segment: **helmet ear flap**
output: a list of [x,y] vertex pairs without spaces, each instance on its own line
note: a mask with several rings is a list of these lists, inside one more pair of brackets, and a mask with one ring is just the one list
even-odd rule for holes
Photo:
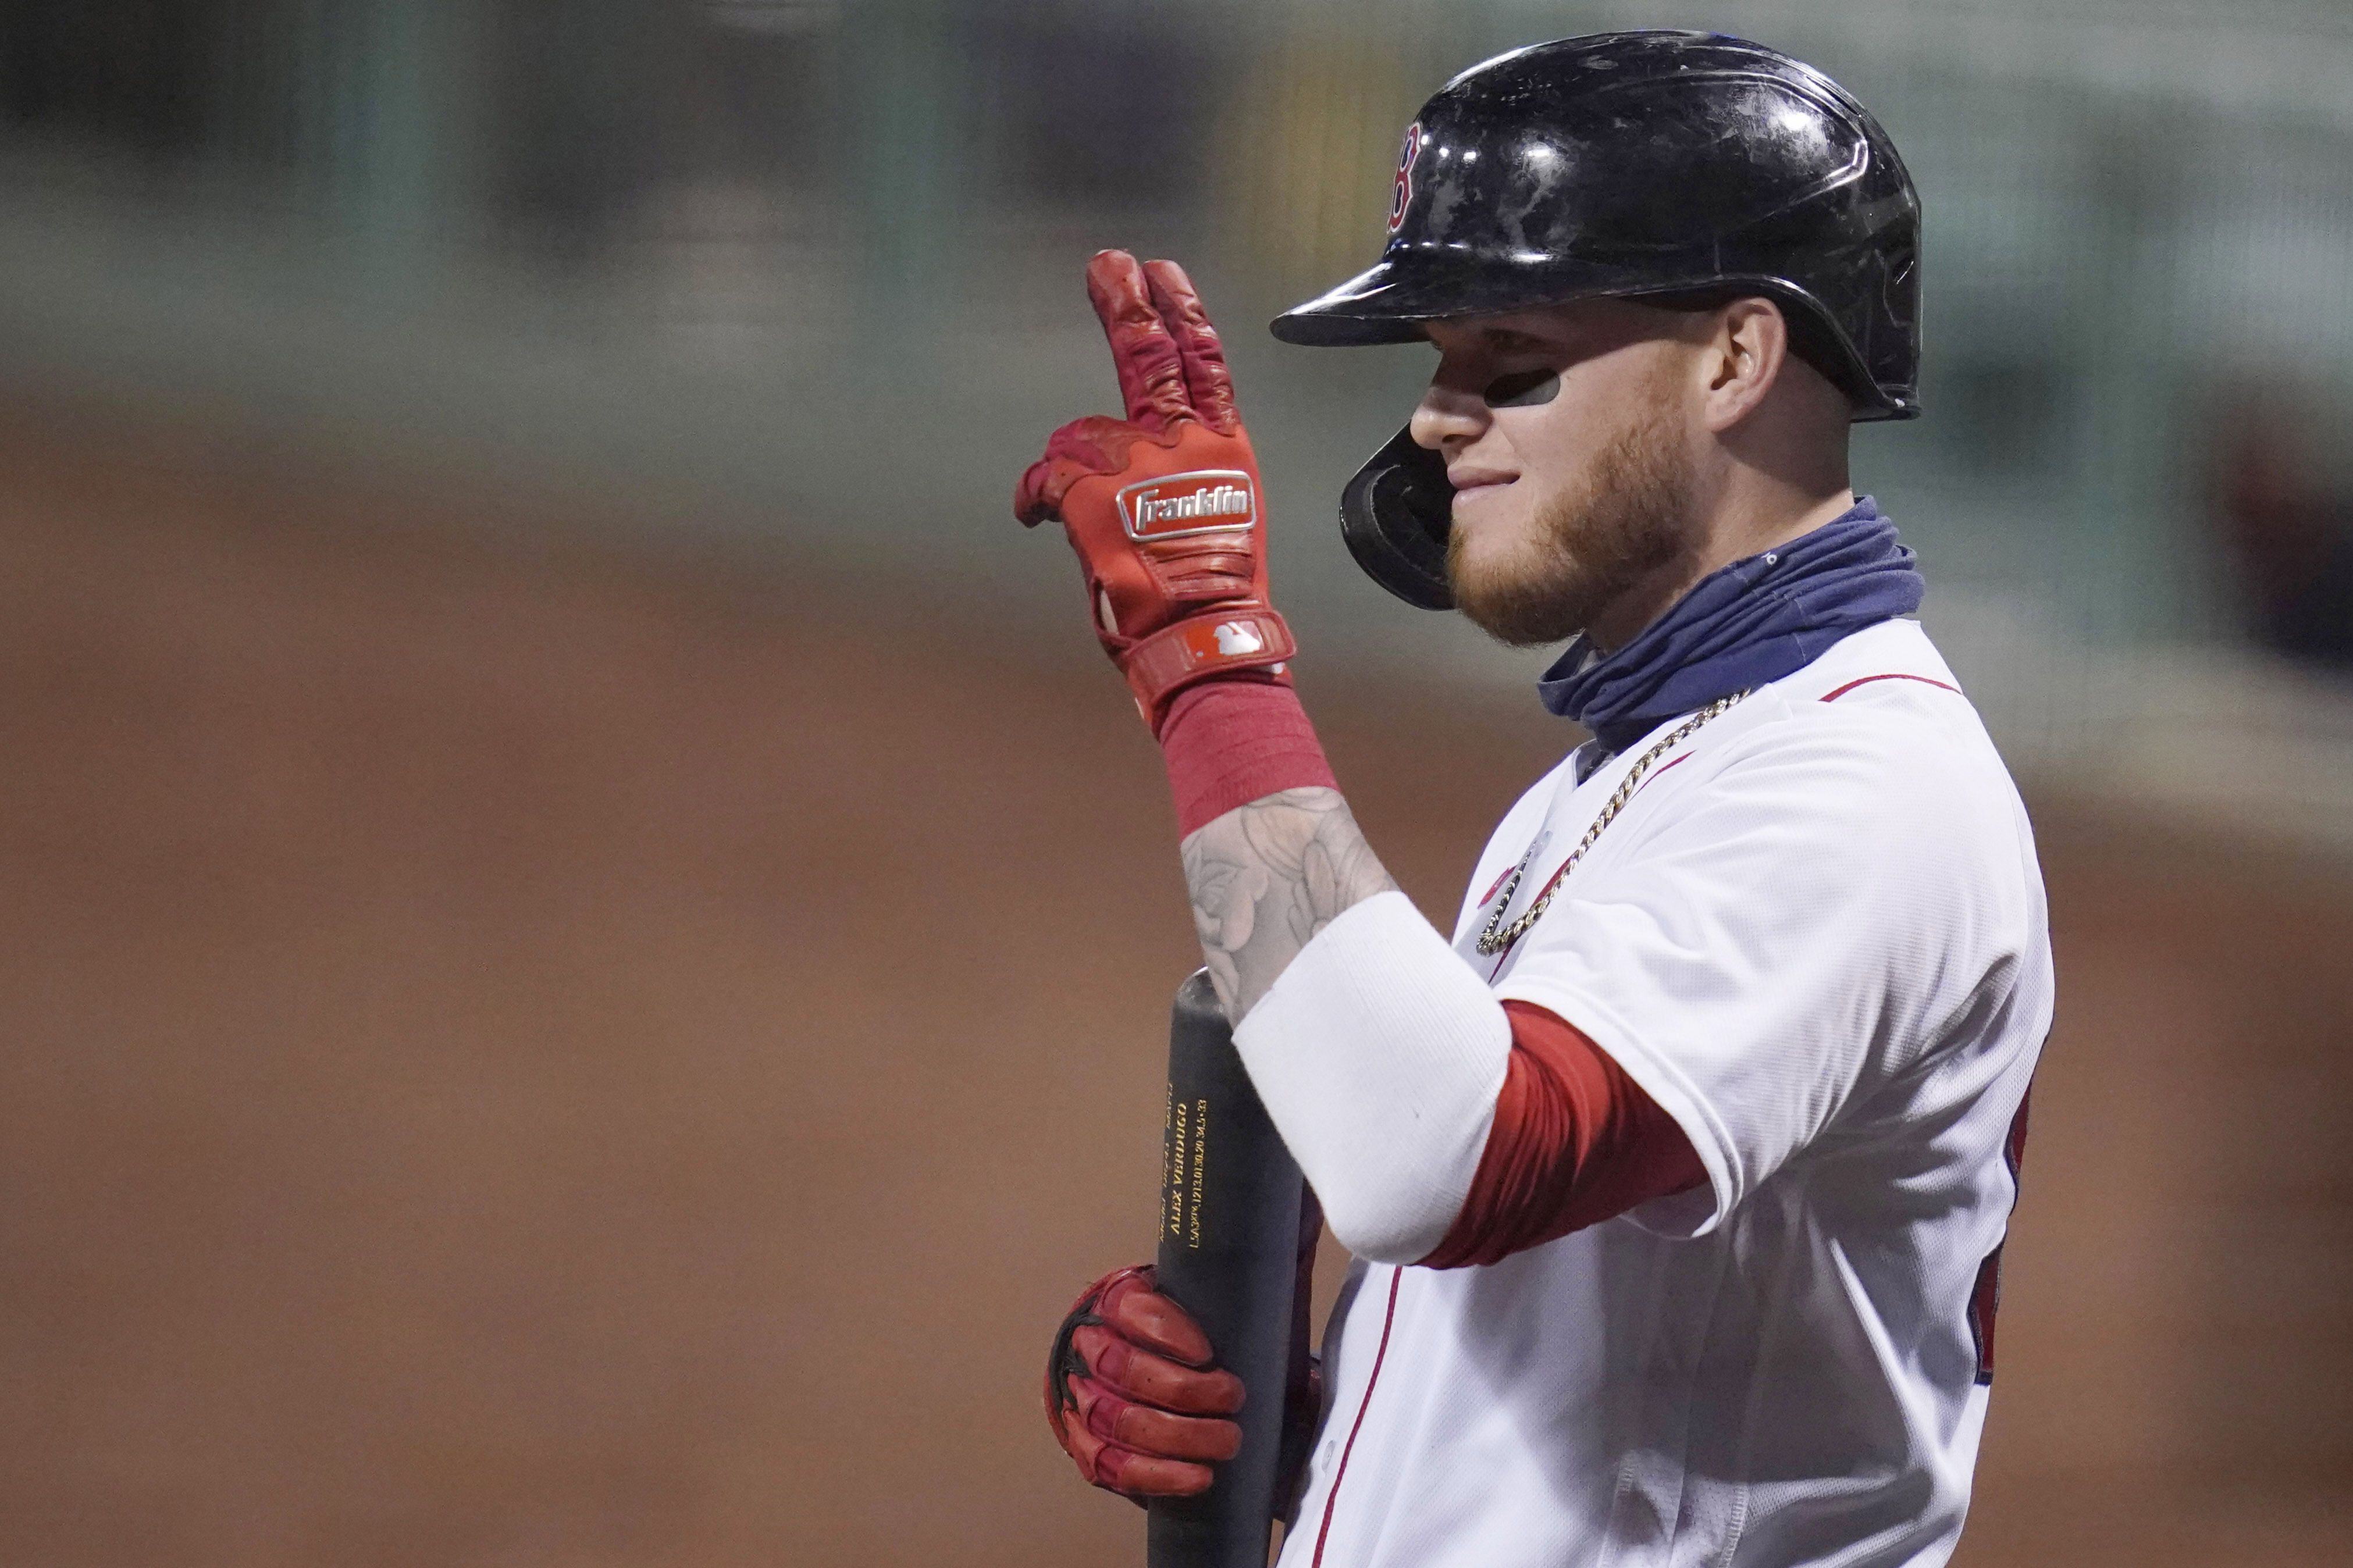
[[1410,605],[1429,610],[1451,610],[1454,603],[1446,572],[1447,542],[1451,527],[1452,487],[1448,483],[1442,454],[1414,443],[1408,426],[1382,446],[1344,487],[1339,510],[1343,538],[1359,566],[1378,584]]

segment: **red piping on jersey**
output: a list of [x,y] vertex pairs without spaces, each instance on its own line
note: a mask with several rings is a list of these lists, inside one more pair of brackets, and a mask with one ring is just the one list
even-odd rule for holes
[[1960,695],[1958,687],[1924,676],[1898,672],[1876,674],[1858,679],[1841,686],[1818,700],[1825,703],[1832,701],[1861,686],[1877,681],[1892,679],[1911,680],[1931,685]]
[[1685,752],[1670,761],[1659,768],[1636,789],[1636,795],[1646,789],[1666,772],[1671,771],[1673,767],[1690,760],[1694,753]]
[[1329,1490],[1310,1568],[1321,1568],[1340,1486],[1381,1370],[1391,1332],[1403,1268],[1396,1268],[1393,1272],[1383,1330],[1364,1396]]
[[[1968,1302],[1967,1316],[1977,1354],[1976,1384],[1990,1385],[1995,1371],[1995,1329],[2001,1294],[2001,1273],[2006,1235],[1981,1263]],[[2004,1140],[2003,1155],[2014,1185],[2011,1208],[2013,1214],[2021,1190],[2023,1153],[2027,1139],[2031,1090],[2031,1081]]]

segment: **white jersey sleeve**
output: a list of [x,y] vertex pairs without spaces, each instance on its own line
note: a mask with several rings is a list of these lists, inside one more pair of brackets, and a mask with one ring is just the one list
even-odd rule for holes
[[[1657,784],[1676,808],[1628,811],[1499,968],[1495,993],[1546,1007],[1586,1033],[1681,1124],[1708,1172],[1709,1188],[1648,1205],[1632,1217],[1666,1234],[1703,1235],[1800,1151],[1869,1121],[1883,1090],[1938,1067],[1926,1058],[1973,1007],[1999,1005],[2038,930],[2039,882],[2006,816],[2009,791],[1986,788],[1984,751],[1894,702],[1789,703]],[[1917,1109],[1900,1092],[1883,1101],[1893,1114]]]

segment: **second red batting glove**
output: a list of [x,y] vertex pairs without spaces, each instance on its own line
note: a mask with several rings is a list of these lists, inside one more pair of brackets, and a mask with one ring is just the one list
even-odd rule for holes
[[1057,1439],[1092,1484],[1139,1500],[1151,1496],[1196,1496],[1211,1484],[1209,1463],[1231,1458],[1240,1446],[1241,1428],[1229,1418],[1243,1405],[1243,1385],[1232,1373],[1213,1369],[1210,1346],[1188,1313],[1155,1290],[1155,1270],[1145,1265],[1115,1270],[1083,1291],[1056,1334],[1046,1374],[1045,1411]]
[[[1152,1496],[1197,1496],[1213,1482],[1211,1465],[1239,1452],[1242,1430],[1230,1417],[1243,1407],[1245,1390],[1236,1375],[1215,1367],[1213,1350],[1200,1328],[1180,1305],[1156,1290],[1155,1270],[1148,1264],[1118,1269],[1086,1288],[1063,1321],[1050,1352],[1044,1388],[1045,1413],[1056,1437],[1089,1482],[1140,1502]],[[1290,1366],[1286,1371],[1276,1493],[1278,1516],[1288,1520],[1296,1510],[1321,1418],[1324,1390],[1320,1365],[1308,1348],[1314,1258],[1322,1228],[1322,1209],[1310,1190],[1304,1193],[1296,1253]]]

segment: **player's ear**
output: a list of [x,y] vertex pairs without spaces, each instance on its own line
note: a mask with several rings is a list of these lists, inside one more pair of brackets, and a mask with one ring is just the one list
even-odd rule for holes
[[1760,404],[1778,378],[1788,356],[1788,328],[1778,306],[1768,298],[1748,297],[1729,302],[1710,314],[1700,361],[1705,382],[1707,426],[1719,433],[1741,422]]

